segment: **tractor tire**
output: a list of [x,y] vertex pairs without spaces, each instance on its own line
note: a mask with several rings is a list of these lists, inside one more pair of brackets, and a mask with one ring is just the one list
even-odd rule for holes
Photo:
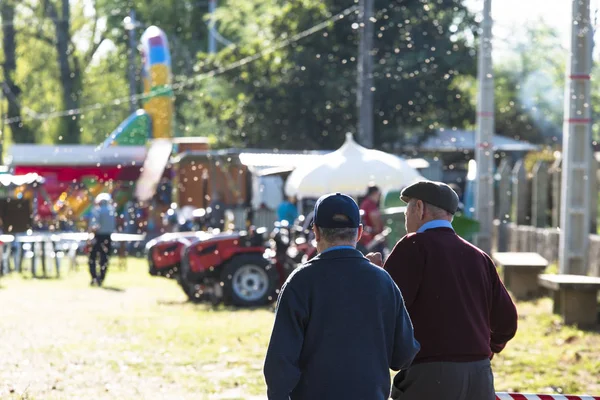
[[261,255],[263,254],[244,254],[236,256],[226,263],[220,278],[223,283],[223,300],[226,305],[232,305],[242,307],[251,307],[262,306],[274,302],[277,298],[277,292],[279,275],[275,267],[266,259]]
[[[197,285],[193,282],[189,281],[187,277],[189,269],[189,265],[187,260],[182,259],[179,268],[179,272],[176,276],[177,281],[180,286],[189,299],[189,301],[197,303],[201,301],[198,291]],[[184,255],[184,258],[187,257],[187,250]]]

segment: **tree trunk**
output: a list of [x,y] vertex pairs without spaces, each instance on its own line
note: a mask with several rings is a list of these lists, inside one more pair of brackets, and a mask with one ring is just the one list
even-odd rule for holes
[[[72,44],[70,29],[70,15],[69,0],[61,0],[61,14],[59,18],[55,5],[50,1],[47,2],[47,9],[49,16],[53,19],[56,33],[56,47],[62,90],[62,100],[64,109],[69,110],[73,110],[78,109],[80,105],[81,87],[81,75]],[[62,117],[59,134],[63,138],[62,143],[79,143],[81,135],[79,119],[79,115],[75,114],[71,116]]]
[[[14,77],[16,70],[16,35],[14,26],[15,6],[14,2],[10,0],[0,1],[0,13],[2,24],[2,36],[3,34],[2,46],[4,53],[4,62],[2,66],[4,75],[4,82],[2,89],[8,102],[7,116],[9,119],[16,118],[21,118],[22,111],[19,97],[21,93],[21,89],[14,81]],[[10,125],[13,141],[19,143],[35,143],[35,136],[32,130],[28,129],[23,122],[15,122]]]

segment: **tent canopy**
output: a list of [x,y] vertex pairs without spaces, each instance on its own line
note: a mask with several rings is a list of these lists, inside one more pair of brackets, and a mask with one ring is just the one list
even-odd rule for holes
[[[455,129],[444,129],[439,131],[433,136],[429,137],[426,141],[415,147],[420,152],[451,152],[474,151],[476,144],[476,131],[467,131]],[[494,134],[492,138],[492,144],[494,151],[503,151],[508,152],[512,151],[519,152],[536,151],[540,147],[525,141],[516,140],[505,136]]]
[[22,175],[4,174],[0,174],[0,185],[4,187],[15,187],[23,185],[42,184],[45,182],[45,179],[41,176],[35,173],[29,173]]
[[352,134],[348,133],[344,144],[337,151],[321,156],[319,161],[296,168],[287,179],[285,186],[286,195],[302,198],[317,198],[324,194],[334,192],[341,192],[356,197],[363,196],[371,183],[379,186],[382,191],[391,190],[398,190],[414,182],[424,179],[422,175],[408,164],[406,160],[391,154],[362,147],[353,140]]

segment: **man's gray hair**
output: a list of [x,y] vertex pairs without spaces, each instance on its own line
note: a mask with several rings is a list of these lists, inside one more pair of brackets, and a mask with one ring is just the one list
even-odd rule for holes
[[432,215],[436,218],[441,218],[441,217],[453,219],[453,215],[449,212],[443,209],[433,205],[429,203],[424,203]]
[[358,228],[323,228],[317,227],[324,241],[331,244],[342,242],[346,243],[351,242],[356,242],[358,234]]

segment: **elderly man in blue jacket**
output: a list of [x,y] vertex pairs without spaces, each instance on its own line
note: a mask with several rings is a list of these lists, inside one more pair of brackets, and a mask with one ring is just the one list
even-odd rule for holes
[[292,273],[280,292],[275,319],[264,367],[269,400],[328,400],[333,399],[356,400],[384,400],[389,398],[391,385],[390,369],[397,371],[408,367],[421,347],[414,337],[413,327],[405,307],[401,292],[388,273],[370,262],[355,247],[362,233],[359,209],[355,201],[347,195],[337,193],[322,196],[315,205],[313,229],[319,254]]

